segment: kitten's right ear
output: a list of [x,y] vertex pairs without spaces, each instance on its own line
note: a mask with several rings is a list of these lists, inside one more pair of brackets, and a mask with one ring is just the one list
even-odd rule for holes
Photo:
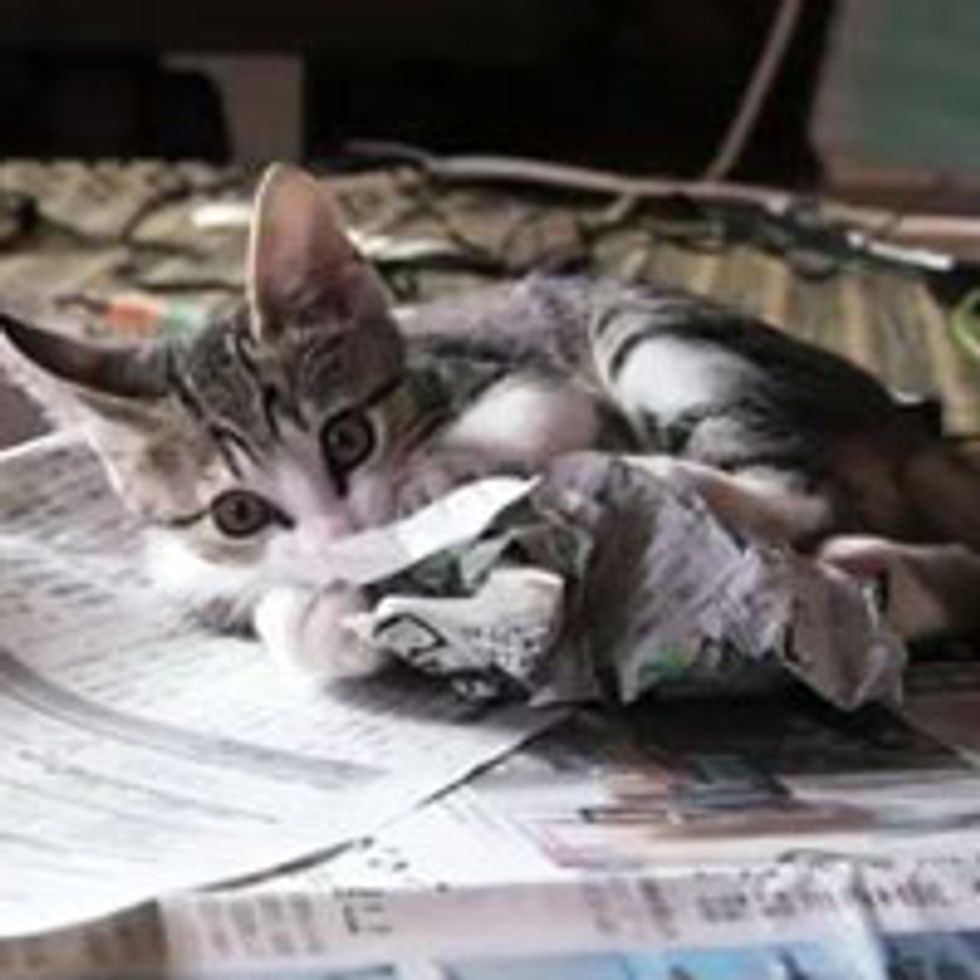
[[100,459],[114,490],[129,509],[147,515],[195,506],[194,480],[188,476],[199,463],[200,447],[193,440],[193,428],[185,425],[168,381],[171,373],[167,348],[153,345],[120,346],[89,343],[43,330],[0,310],[0,357],[6,370],[59,426],[77,426]]
[[22,363],[6,364],[15,381],[40,402],[42,407],[57,420],[78,420],[80,408],[117,422],[138,424],[142,421],[148,422],[155,405],[169,394],[167,355],[165,349],[152,345],[124,346],[89,343],[36,327],[4,311],[0,311],[0,328]]

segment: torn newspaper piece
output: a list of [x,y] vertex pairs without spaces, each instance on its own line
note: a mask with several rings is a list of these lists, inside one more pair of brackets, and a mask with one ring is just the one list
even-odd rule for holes
[[[444,675],[466,696],[485,699],[520,694],[541,703],[602,698],[629,703],[648,691],[731,691],[769,685],[792,673],[834,704],[848,709],[871,699],[898,697],[905,658],[901,642],[880,623],[873,598],[845,574],[780,548],[743,538],[719,522],[693,491],[608,455],[585,452],[557,460],[537,483],[514,487],[513,501],[494,497],[501,510],[492,521],[485,510],[454,542],[419,562],[414,533],[398,544],[405,525],[392,525],[364,537],[365,552],[377,553],[379,537],[385,537],[389,571],[404,553],[402,573],[376,581],[374,611],[351,618],[350,626],[365,640],[433,674]],[[361,537],[344,541],[345,555],[353,559],[361,547]]]
[[325,691],[307,690],[284,678],[256,643],[208,635],[159,595],[140,573],[138,535],[105,484],[100,467],[88,450],[59,436],[0,457],[0,938],[74,923],[177,889],[250,874],[357,838],[516,746],[553,717],[517,705],[491,710],[458,700],[446,688],[406,671]]

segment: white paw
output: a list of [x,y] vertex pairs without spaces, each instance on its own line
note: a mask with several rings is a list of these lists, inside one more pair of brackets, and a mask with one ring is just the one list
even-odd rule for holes
[[364,643],[343,624],[347,616],[365,610],[366,605],[360,593],[354,589],[334,588],[319,591],[293,586],[278,586],[266,593],[256,605],[253,615],[254,629],[265,646],[279,662],[309,678],[317,680],[331,680],[364,676],[376,672],[386,662],[384,655]]

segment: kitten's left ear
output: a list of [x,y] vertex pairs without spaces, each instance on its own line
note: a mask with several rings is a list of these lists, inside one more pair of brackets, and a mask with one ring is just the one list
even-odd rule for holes
[[387,292],[377,273],[362,259],[344,231],[342,218],[335,202],[323,185],[302,169],[278,163],[267,170],[257,191],[250,237],[247,286],[253,321],[261,339],[272,340],[290,323],[316,322],[328,316],[347,323],[385,311],[389,305]]

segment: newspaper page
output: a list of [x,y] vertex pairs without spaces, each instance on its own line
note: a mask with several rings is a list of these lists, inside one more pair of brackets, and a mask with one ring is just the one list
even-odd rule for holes
[[704,707],[713,714],[707,722],[694,706],[652,706],[625,728],[604,719],[580,719],[501,763],[465,787],[388,828],[377,841],[318,866],[246,889],[173,896],[162,905],[162,921],[170,975],[182,977],[265,977],[534,978],[804,978],[974,977],[980,974],[980,836],[971,831],[980,820],[980,781],[956,755],[882,710],[842,723],[803,698]]
[[73,931],[0,945],[0,975],[33,980],[144,976],[218,978],[514,977],[545,978],[820,978],[973,977],[979,972],[980,790],[975,774],[956,753],[881,708],[845,716],[804,695],[786,694],[779,698],[645,703],[624,716],[582,713],[467,783],[330,860],[243,887],[171,894],[156,913],[132,914]]
[[464,777],[549,723],[553,715],[515,707],[495,709],[464,703],[434,681],[396,674],[314,691],[282,676],[255,643],[207,634],[153,590],[140,571],[138,536],[105,485],[100,468],[87,450],[63,436],[6,453],[0,472],[0,937],[36,932],[91,918],[166,892],[252,873],[352,840]]
[[[0,960],[9,980],[93,977],[127,980],[138,978],[321,980],[496,978],[511,980],[767,980],[892,980],[976,977],[979,937],[974,906],[978,867],[963,859],[942,863],[900,860],[882,864],[844,862],[713,868],[697,874],[655,870],[641,876],[584,879],[557,887],[517,885],[507,888],[387,893],[361,888],[319,895],[291,892],[218,898],[201,893],[168,914],[166,931],[155,931],[152,920],[131,915],[72,938],[19,941],[25,958]],[[169,948],[170,955],[150,962],[142,954]]]
[[[487,890],[378,892],[365,889],[339,891],[321,900],[298,894],[218,900],[208,895],[194,896],[195,907],[168,913],[168,937],[175,954],[171,976],[339,980],[620,980],[627,977],[648,980],[891,980],[908,977],[975,977],[980,939],[973,893],[977,884],[978,864],[964,861],[945,866],[899,860],[884,865],[831,862],[825,864],[712,869],[698,874],[651,871],[642,876],[592,878],[561,885],[515,885]],[[217,971],[201,965],[201,950],[221,948],[224,966]],[[247,927],[260,920],[266,927]]]
[[806,851],[874,857],[907,851],[943,853],[966,842],[979,849],[980,776],[951,750],[882,709],[839,718],[811,700],[791,692],[780,697],[680,704],[652,703],[630,712],[624,725],[606,716],[582,715],[503,761],[451,795],[389,827],[376,846],[349,851],[330,864],[308,874],[379,882],[377,868],[412,867],[414,877],[395,882],[407,888],[424,880],[444,884],[555,880],[597,873],[630,873],[667,865],[697,867],[732,861],[768,861]]

